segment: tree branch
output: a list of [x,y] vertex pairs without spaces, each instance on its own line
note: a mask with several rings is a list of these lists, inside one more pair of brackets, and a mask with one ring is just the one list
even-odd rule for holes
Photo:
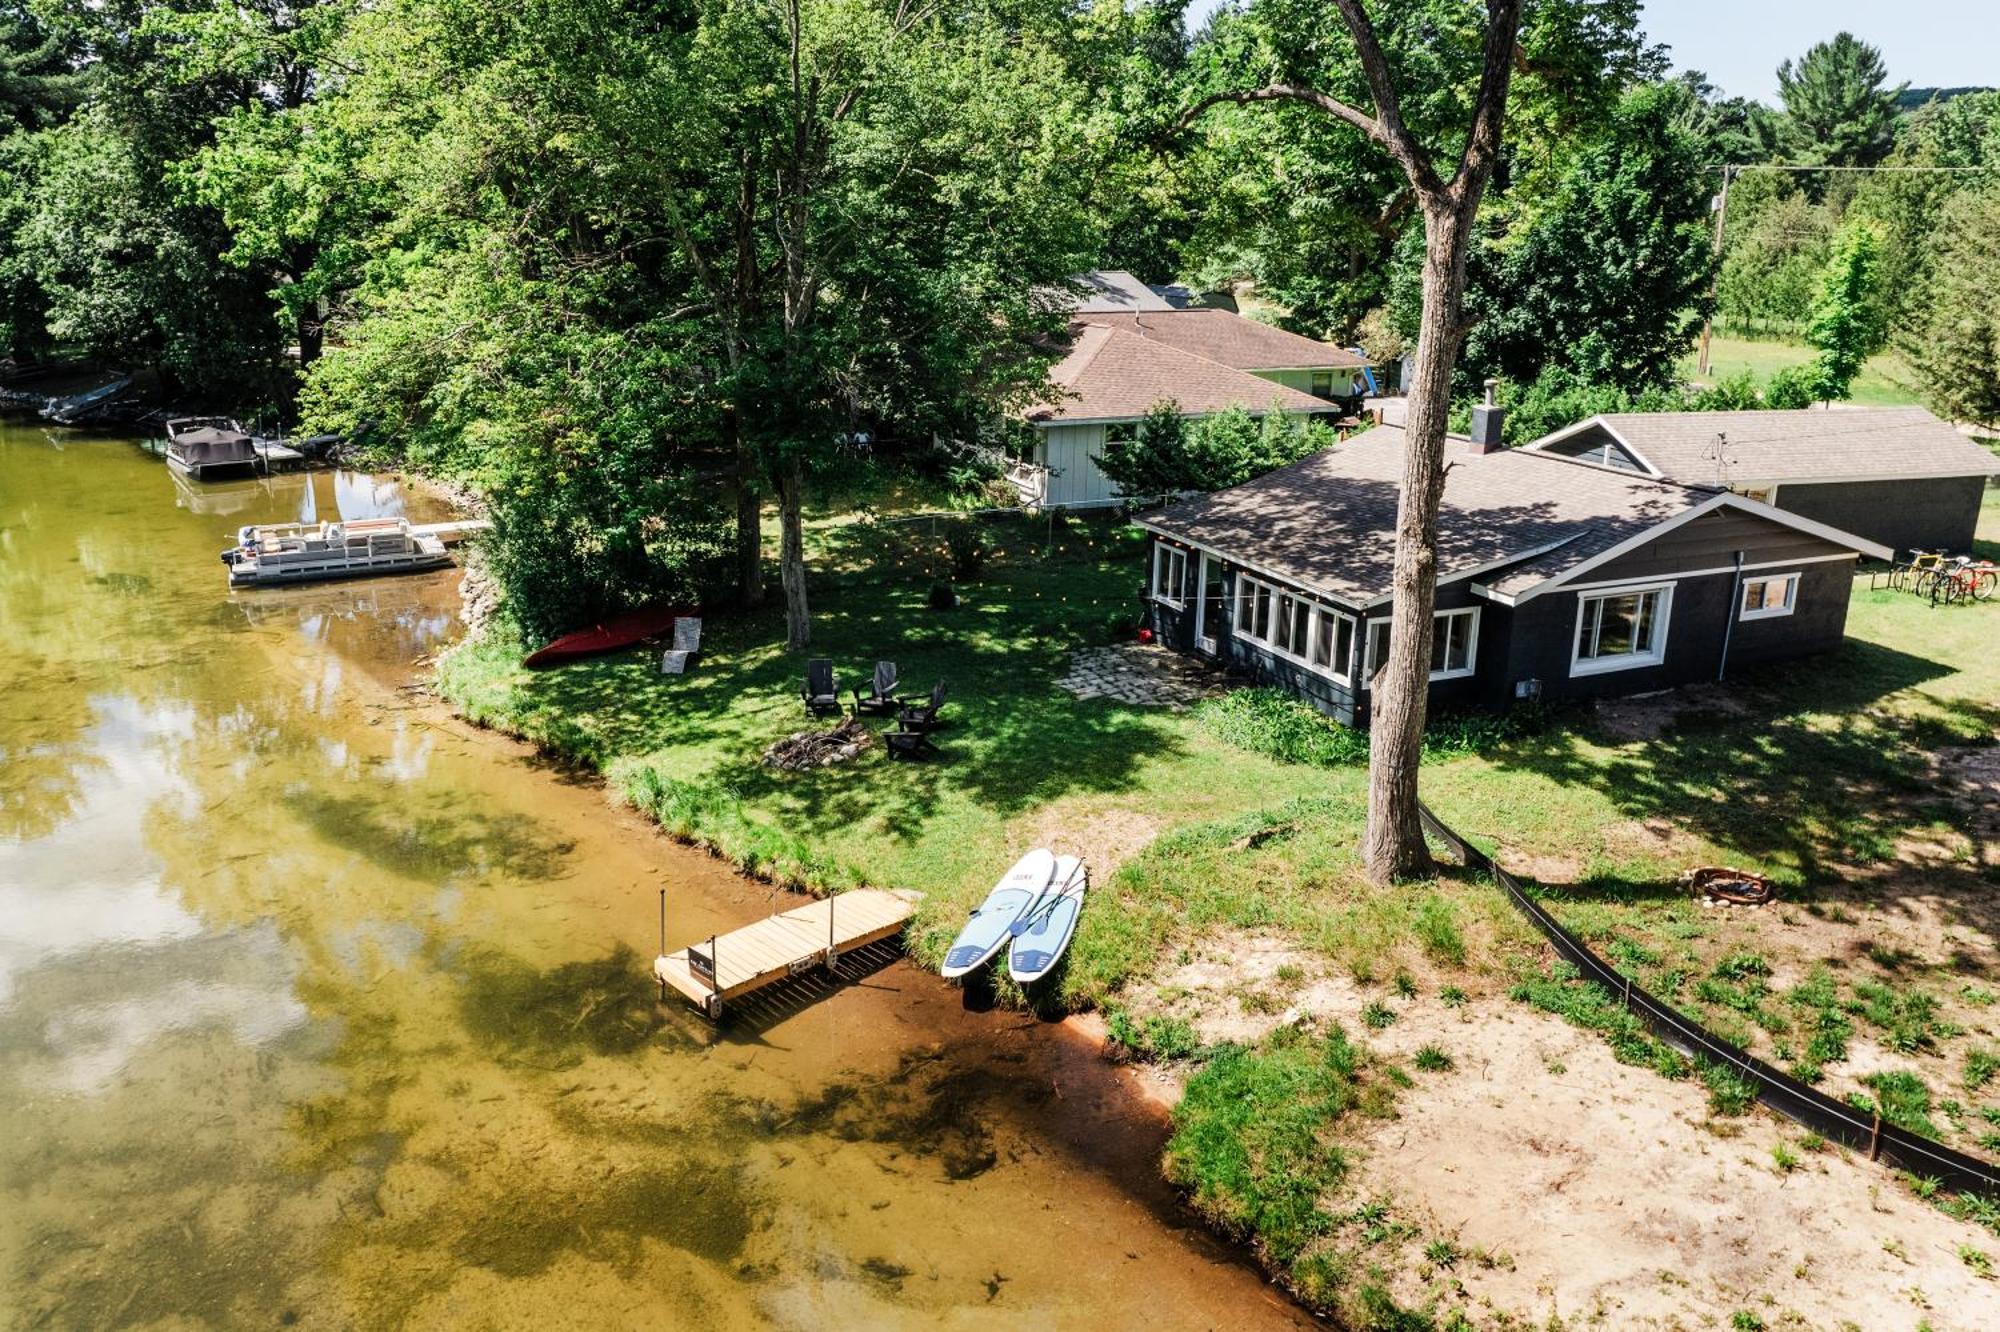
[[[1388,63],[1361,0],[1334,0],[1354,41],[1381,128],[1380,139],[1403,168],[1420,195],[1433,195],[1444,188],[1427,151],[1420,145],[1404,123]],[[1518,10],[1518,0],[1493,0],[1497,3],[1513,3]]]
[[[1488,17],[1483,56],[1483,66],[1471,130],[1451,185],[1455,201],[1477,207],[1478,199],[1490,176],[1490,167],[1500,148],[1503,118],[1518,45],[1516,40],[1521,18],[1522,0],[1487,0]],[[1356,0],[1335,0],[1344,7]]]
[[1384,126],[1366,113],[1313,89],[1287,84],[1273,84],[1260,88],[1213,94],[1202,99],[1180,117],[1176,129],[1185,129],[1212,107],[1223,103],[1244,104],[1273,101],[1298,101],[1311,105],[1360,129],[1371,138],[1386,147],[1390,146]]

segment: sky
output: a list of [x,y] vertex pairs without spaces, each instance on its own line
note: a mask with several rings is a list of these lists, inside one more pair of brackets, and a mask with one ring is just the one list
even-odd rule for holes
[[[1912,87],[2000,86],[2000,5],[1992,0],[1744,0],[1645,0],[1643,25],[1652,40],[1670,45],[1675,68],[1701,69],[1722,92],[1777,103],[1775,69],[1785,58],[1796,58],[1810,46],[1845,30],[1882,50],[1892,84],[1907,81]],[[1187,21],[1194,27],[1224,0],[1191,0]],[[1340,21],[1330,5],[1326,9],[1328,23]]]
[[1675,67],[1701,69],[1725,94],[1747,96],[1775,104],[1777,97],[1775,70],[1782,60],[1799,56],[1808,47],[1845,29],[1882,51],[1891,85],[1906,81],[1912,86],[2000,85],[2000,7],[1989,0],[1697,0],[1646,0],[1642,23],[1651,40],[1670,46]]

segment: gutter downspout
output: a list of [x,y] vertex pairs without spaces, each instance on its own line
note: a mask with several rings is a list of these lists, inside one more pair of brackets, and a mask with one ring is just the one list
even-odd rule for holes
[[1732,635],[1741,601],[1743,567],[1746,553],[1740,550],[1735,553],[1734,563],[1735,571],[1732,580],[1732,592],[1726,619],[1720,659],[1719,658],[1715,682],[1720,683],[1724,680]]

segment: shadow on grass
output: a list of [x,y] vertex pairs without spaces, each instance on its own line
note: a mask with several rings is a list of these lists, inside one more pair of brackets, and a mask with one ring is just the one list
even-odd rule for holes
[[[762,811],[782,810],[785,826],[807,836],[865,821],[904,841],[915,840],[948,802],[965,800],[1000,817],[1076,792],[1113,793],[1137,789],[1145,762],[1179,753],[1181,740],[1163,713],[1079,701],[1054,684],[1074,647],[1109,639],[1109,619],[1132,613],[1142,575],[1115,529],[1102,523],[1061,524],[1054,556],[1017,539],[962,590],[958,607],[942,612],[928,607],[929,577],[908,573],[878,550],[869,571],[815,577],[813,643],[805,652],[785,652],[780,608],[711,616],[705,627],[705,653],[688,676],[662,677],[652,653],[633,652],[508,680],[504,710],[569,758],[600,767],[623,754],[642,758],[666,777],[711,785]],[[833,724],[806,716],[799,695],[808,657],[831,657],[843,703],[867,681],[878,658],[897,662],[905,696],[918,699],[941,679],[950,689],[938,757],[922,763],[891,763],[879,743],[850,763],[803,773],[773,771],[760,764],[765,747],[789,733]],[[854,556],[889,539],[861,524],[827,538]]]
[[[1634,818],[1662,818],[1767,863],[1795,865],[1808,883],[1829,876],[1832,864],[1871,864],[1892,858],[1898,837],[1933,819],[1950,817],[1946,794],[1934,788],[1929,759],[1941,745],[1976,743],[2000,726],[2000,707],[1975,700],[1927,698],[1919,712],[1881,706],[1889,696],[1950,674],[1953,667],[1873,643],[1851,640],[1827,656],[1742,672],[1729,692],[1729,708],[1692,706],[1654,739],[1624,743],[1601,734],[1551,730],[1503,747],[1491,756],[1497,764],[1603,790],[1620,811]],[[1591,892],[1590,885],[1575,885],[1564,892]],[[1604,895],[1637,886],[1613,884]]]

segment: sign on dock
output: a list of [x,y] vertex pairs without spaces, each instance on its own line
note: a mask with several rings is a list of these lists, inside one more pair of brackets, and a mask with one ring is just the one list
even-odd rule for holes
[[719,1017],[726,1001],[820,967],[835,970],[840,954],[898,934],[915,910],[916,895],[877,889],[857,889],[811,902],[655,959],[655,978],[685,996],[711,1018]]

